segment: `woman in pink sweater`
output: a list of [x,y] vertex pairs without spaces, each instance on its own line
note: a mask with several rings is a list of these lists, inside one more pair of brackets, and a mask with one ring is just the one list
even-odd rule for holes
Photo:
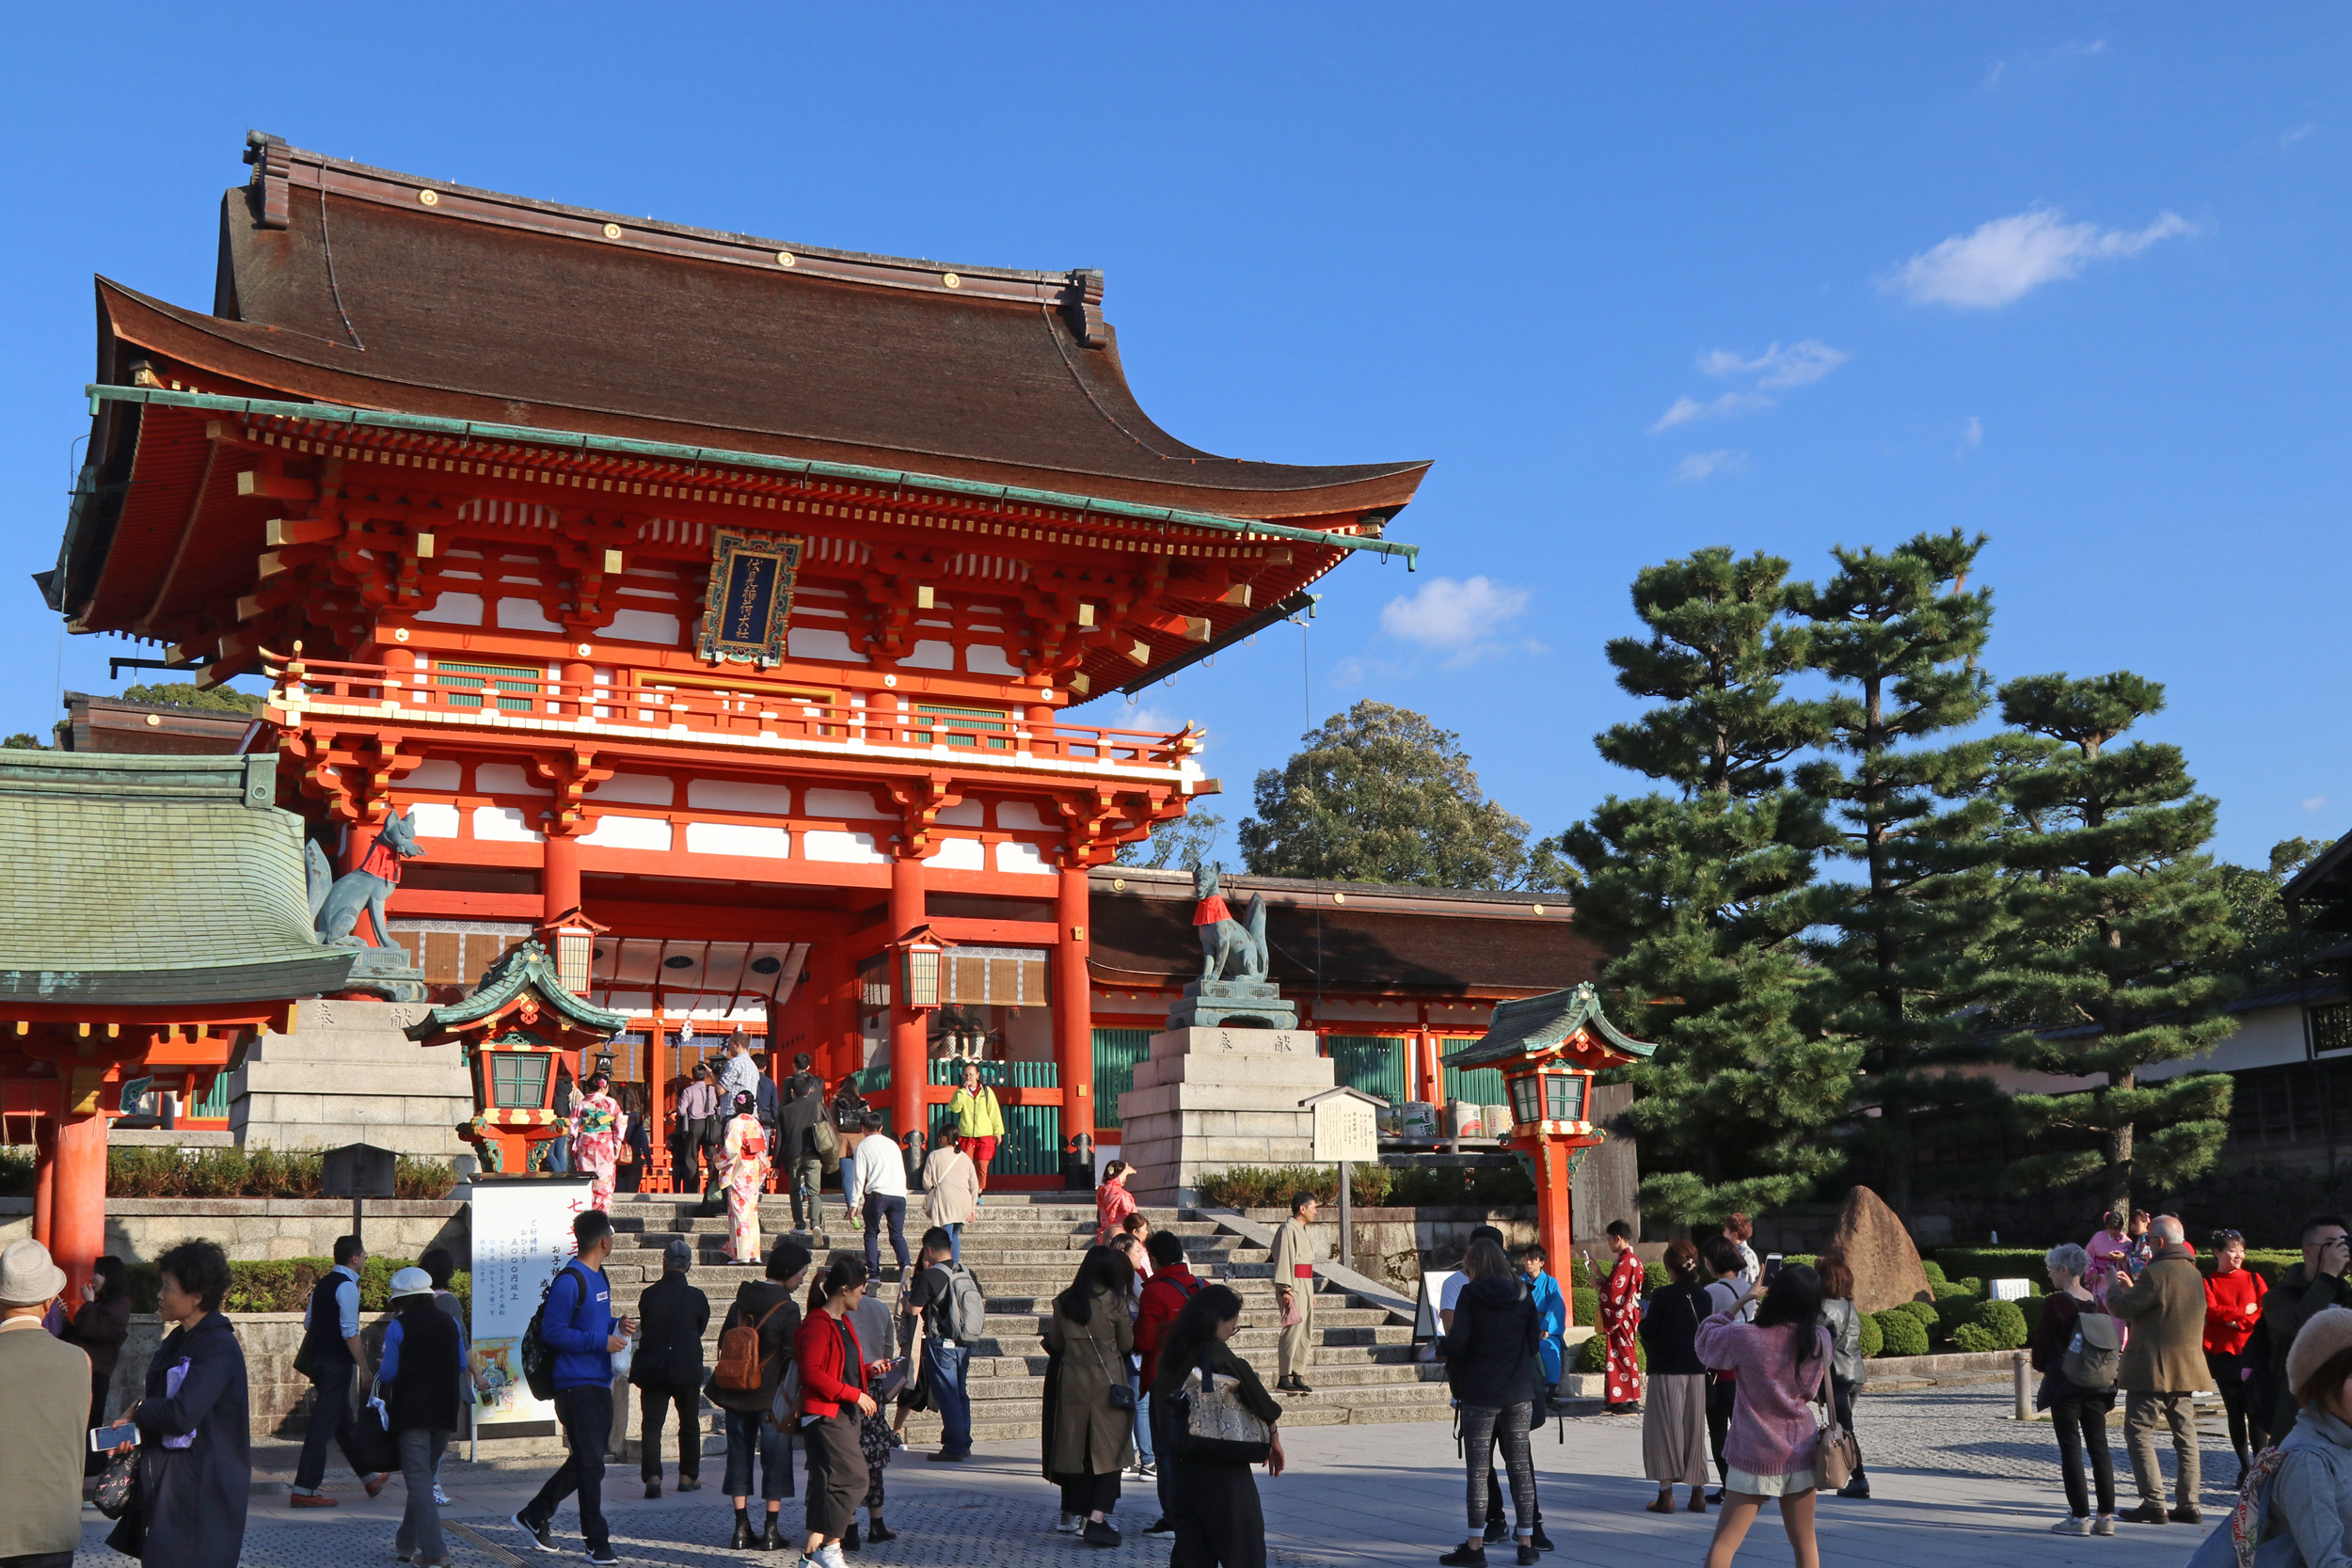
[[[1817,1481],[1814,1465],[1819,1423],[1809,1405],[1829,1371],[1831,1338],[1819,1324],[1822,1291],[1812,1268],[1792,1265],[1782,1268],[1768,1288],[1758,1283],[1742,1301],[1713,1314],[1696,1329],[1694,1349],[1709,1369],[1736,1370],[1739,1395],[1724,1448],[1724,1505],[1706,1560],[1706,1568],[1728,1568],[1766,1497],[1777,1497],[1797,1568],[1820,1568],[1813,1524]],[[1748,1301],[1762,1302],[1753,1323],[1740,1323],[1736,1315]]]

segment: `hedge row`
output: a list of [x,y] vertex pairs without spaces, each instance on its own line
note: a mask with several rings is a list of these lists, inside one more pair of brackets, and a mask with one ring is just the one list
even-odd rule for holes
[[[313,1197],[322,1196],[324,1150],[216,1148],[184,1153],[179,1149],[142,1147],[109,1148],[106,1191],[109,1197]],[[396,1196],[401,1198],[439,1199],[458,1183],[453,1166],[444,1161],[401,1156],[396,1164]],[[32,1149],[20,1146],[0,1148],[0,1196],[29,1196],[35,1188],[36,1167]]]
[[[221,1308],[229,1314],[303,1311],[318,1280],[334,1267],[331,1258],[306,1258],[294,1259],[230,1262],[231,1283]],[[390,1278],[396,1271],[415,1265],[415,1260],[370,1256],[361,1267],[360,1291],[362,1310],[380,1311],[389,1307]],[[152,1263],[135,1263],[129,1269],[129,1288],[135,1311],[152,1312],[157,1308],[158,1275]],[[470,1309],[470,1274],[462,1270],[453,1275],[451,1290]]]

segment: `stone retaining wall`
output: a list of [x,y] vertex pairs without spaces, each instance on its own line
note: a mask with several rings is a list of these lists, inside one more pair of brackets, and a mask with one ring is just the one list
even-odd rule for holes
[[[256,1261],[330,1256],[335,1239],[351,1231],[351,1205],[348,1199],[109,1197],[107,1201],[106,1252],[135,1262],[150,1261],[180,1241],[201,1237],[220,1243],[232,1260]],[[371,1253],[412,1259],[436,1243],[451,1249],[460,1269],[469,1268],[469,1206],[458,1200],[369,1199],[364,1208],[363,1237]],[[33,1198],[0,1198],[0,1244],[31,1236]]]

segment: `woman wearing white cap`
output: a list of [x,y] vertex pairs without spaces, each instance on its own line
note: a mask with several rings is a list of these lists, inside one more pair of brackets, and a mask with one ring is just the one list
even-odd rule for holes
[[443,1539],[433,1475],[458,1424],[458,1378],[462,1356],[456,1324],[438,1306],[431,1275],[421,1267],[398,1270],[389,1284],[394,1318],[387,1329],[376,1386],[398,1449],[407,1506],[395,1538],[396,1560],[438,1568],[452,1561]]
[[2256,1456],[2248,1478],[2254,1502],[2249,1518],[2245,1507],[2218,1527],[2189,1560],[2189,1568],[2235,1568],[2241,1560],[2235,1539],[2242,1525],[2249,1544],[2260,1544],[2251,1560],[2263,1568],[2316,1568],[2344,1562],[2352,1548],[2352,1309],[2328,1307],[2311,1315],[2296,1335],[2285,1359],[2288,1387],[2299,1410],[2292,1429],[2277,1447]]

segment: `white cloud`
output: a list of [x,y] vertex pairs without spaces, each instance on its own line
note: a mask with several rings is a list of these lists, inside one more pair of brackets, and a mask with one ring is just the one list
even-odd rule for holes
[[2084,42],[2071,42],[2061,43],[2053,50],[2053,58],[2058,58],[2094,56],[2105,54],[2109,48],[2108,40],[2101,39]]
[[1187,721],[1149,704],[1115,711],[1115,716],[1106,721],[1109,727],[1168,734],[1178,733],[1185,727]]
[[1963,428],[1960,438],[1964,448],[1971,449],[1980,447],[1983,439],[1983,423],[1979,416],[1970,416]]
[[2301,802],[2302,807],[2308,811],[2317,811],[2325,807],[2328,803],[2328,797],[2320,795],[2304,799]]
[[1758,393],[1730,390],[1712,400],[1702,402],[1686,396],[1678,397],[1649,429],[1649,434],[1656,434],[1672,427],[1702,419],[1735,416],[1773,406],[1775,400]]
[[1990,66],[1981,83],[1982,90],[1991,91],[1997,90],[2007,69],[2006,62],[1996,61]]
[[2280,139],[2280,146],[2283,149],[2291,148],[2314,133],[2319,127],[2318,122],[2314,120],[2306,122],[2293,128],[2282,134]]
[[1849,359],[1850,356],[1817,340],[1807,340],[1784,347],[1776,341],[1761,355],[1750,360],[1730,350],[1715,349],[1699,356],[1698,369],[1708,376],[1720,377],[1758,373],[1757,387],[1787,388],[1817,382]]
[[1914,304],[1942,304],[1957,309],[1994,309],[2009,304],[2047,282],[2076,277],[2087,263],[2133,258],[2164,239],[2197,234],[2197,228],[2169,209],[2141,230],[2103,230],[2090,223],[2067,224],[2056,209],[2037,208],[1982,224],[1970,234],[1954,236],[1908,260],[1880,280],[1883,288],[1904,293]]
[[1498,584],[1482,575],[1459,581],[1443,576],[1430,580],[1414,594],[1392,599],[1381,611],[1381,629],[1390,636],[1440,649],[1460,649],[1476,643],[1523,612],[1532,596],[1527,591]]
[[1719,474],[1733,475],[1744,473],[1748,467],[1748,453],[1743,451],[1719,449],[1708,452],[1690,454],[1684,458],[1675,470],[1670,483],[1699,483]]

